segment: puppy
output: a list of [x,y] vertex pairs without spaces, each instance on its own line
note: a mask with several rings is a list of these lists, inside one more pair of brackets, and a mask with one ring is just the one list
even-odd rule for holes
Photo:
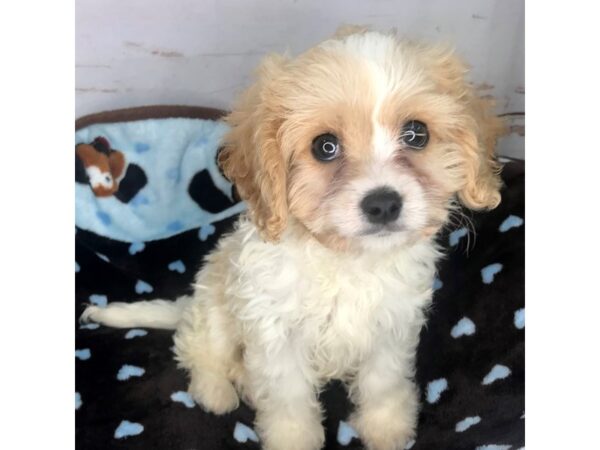
[[261,64],[255,84],[248,89],[227,119],[231,128],[225,139],[220,164],[249,207],[249,213],[239,219],[234,232],[222,238],[197,276],[194,295],[171,302],[161,300],[87,308],[82,318],[117,327],[145,326],[176,329],[174,340],[177,362],[189,372],[191,396],[208,411],[221,415],[238,407],[240,397],[256,408],[256,427],[265,450],[318,450],[323,444],[322,410],[316,396],[328,379],[343,379],[356,409],[350,420],[369,450],[402,449],[414,435],[418,416],[418,393],[414,380],[417,342],[431,298],[436,261],[442,256],[434,237],[458,207],[457,199],[471,209],[495,208],[500,201],[498,168],[493,157],[495,140],[502,127],[489,105],[477,97],[465,78],[466,68],[449,49],[402,40],[391,34],[352,29],[342,32],[297,57],[270,56]]

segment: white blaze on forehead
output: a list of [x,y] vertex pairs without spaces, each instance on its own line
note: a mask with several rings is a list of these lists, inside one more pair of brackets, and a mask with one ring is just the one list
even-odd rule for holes
[[[421,70],[410,43],[397,40],[394,36],[375,32],[367,32],[348,36],[340,40],[331,40],[323,43],[322,47],[332,51],[341,52],[356,60],[356,64],[359,64],[366,69],[369,77],[368,86],[364,87],[364,94],[373,97],[371,116],[373,133],[371,139],[373,159],[375,165],[382,165],[389,162],[390,158],[394,155],[398,147],[397,138],[400,130],[394,128],[384,127],[380,120],[382,106],[387,98],[393,93],[397,94],[401,92],[410,95],[422,89],[425,85]],[[403,124],[397,124],[398,128]]]
[[373,133],[371,142],[373,157],[373,165],[380,166],[389,163],[396,153],[398,146],[394,132],[388,129],[381,124],[378,119],[378,113],[376,108],[373,113],[372,117],[373,129]]
[[373,64],[369,66],[372,82],[372,88],[375,100],[371,116],[372,127],[373,133],[371,139],[371,149],[373,156],[373,164],[377,166],[385,165],[390,162],[397,150],[398,146],[396,139],[396,132],[384,126],[381,122],[381,108],[386,98],[388,98],[392,90],[388,74],[378,65]]
[[394,155],[397,149],[397,144],[394,131],[384,127],[381,121],[381,109],[384,102],[390,95],[392,91],[392,83],[389,75],[381,64],[373,62],[369,62],[369,68],[371,83],[371,89],[374,95],[374,102],[373,109],[371,113],[372,128],[373,132],[371,141],[374,165],[381,165],[387,163]]
[[365,88],[373,97],[374,102],[371,114],[372,127],[371,148],[374,157],[373,161],[375,165],[385,164],[394,154],[397,148],[394,130],[386,129],[379,120],[382,106],[385,100],[393,90],[393,84],[392,75],[396,66],[395,61],[398,57],[398,49],[396,40],[390,36],[372,32],[370,33],[358,34],[349,36],[339,43],[341,50],[361,59],[364,63],[369,74],[369,86]]
[[328,49],[337,49],[345,51],[366,60],[382,65],[388,63],[396,52],[398,43],[394,37],[376,32],[368,32],[350,35],[340,40],[329,40],[322,43],[321,47]]
[[366,32],[347,36],[342,39],[332,39],[321,43],[320,47],[328,51],[341,53],[355,60],[356,64],[367,70],[369,78],[368,86],[364,86],[363,95],[370,95],[373,99],[371,117],[373,133],[371,139],[373,158],[375,164],[384,165],[394,154],[398,145],[397,140],[398,130],[384,127],[379,120],[382,106],[386,99],[394,92],[405,90],[409,93],[420,85],[421,78],[418,66],[414,60],[410,45],[403,41],[399,41],[395,36],[374,32]]

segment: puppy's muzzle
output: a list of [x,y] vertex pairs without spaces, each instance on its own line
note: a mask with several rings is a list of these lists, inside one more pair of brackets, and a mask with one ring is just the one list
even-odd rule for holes
[[399,194],[394,190],[388,187],[380,187],[368,192],[361,202],[360,206],[363,213],[369,222],[376,225],[385,225],[398,219],[402,208],[402,200]]

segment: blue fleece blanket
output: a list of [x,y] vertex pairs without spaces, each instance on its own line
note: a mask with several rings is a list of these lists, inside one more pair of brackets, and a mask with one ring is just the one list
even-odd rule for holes
[[245,209],[245,204],[233,200],[231,185],[220,172],[216,163],[216,156],[221,138],[227,130],[227,125],[220,121],[179,118],[169,118],[107,124],[91,125],[76,132],[76,224],[79,228],[120,241],[139,242],[163,239],[190,229],[200,228],[199,237],[203,240],[211,233],[212,223],[237,214]]

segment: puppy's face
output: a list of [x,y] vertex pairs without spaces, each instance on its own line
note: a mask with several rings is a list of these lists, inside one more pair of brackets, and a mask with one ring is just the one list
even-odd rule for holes
[[491,157],[499,124],[464,81],[464,66],[446,50],[400,41],[391,36],[368,31],[328,40],[291,61],[273,56],[263,64],[258,81],[246,94],[240,105],[228,118],[233,128],[226,139],[223,167],[249,205],[255,221],[268,239],[277,240],[291,216],[321,241],[332,247],[386,248],[432,235],[443,225],[456,195],[471,208],[495,207],[499,201],[499,180]]

